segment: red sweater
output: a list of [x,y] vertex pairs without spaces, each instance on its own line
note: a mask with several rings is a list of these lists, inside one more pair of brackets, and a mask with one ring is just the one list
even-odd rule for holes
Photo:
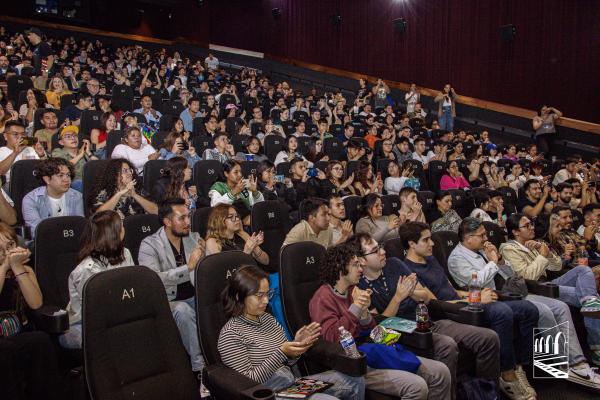
[[353,305],[353,300],[351,294],[354,286],[348,288],[346,296],[342,296],[334,292],[333,288],[329,285],[323,284],[314,294],[309,304],[309,309],[311,320],[321,324],[321,333],[323,338],[328,341],[333,342],[339,341],[339,333],[338,328],[343,325],[354,337],[358,337],[362,330],[372,328],[376,325],[372,317],[364,320],[359,320],[360,310],[357,306]]

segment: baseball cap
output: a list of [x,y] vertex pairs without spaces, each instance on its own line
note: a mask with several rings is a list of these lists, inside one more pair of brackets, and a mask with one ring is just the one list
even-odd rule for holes
[[35,34],[41,38],[42,37],[42,33],[40,29],[35,27],[31,27],[25,31],[26,34],[30,34],[31,33]]
[[79,128],[77,126],[73,125],[69,125],[67,126],[66,126],[61,130],[60,135],[61,138],[67,134],[70,133],[76,134],[76,136],[79,132]]

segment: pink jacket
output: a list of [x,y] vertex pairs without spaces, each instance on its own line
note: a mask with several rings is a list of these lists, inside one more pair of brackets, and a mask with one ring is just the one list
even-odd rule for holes
[[469,188],[470,186],[468,182],[465,178],[461,176],[454,178],[449,175],[443,175],[440,182],[440,190],[458,189]]

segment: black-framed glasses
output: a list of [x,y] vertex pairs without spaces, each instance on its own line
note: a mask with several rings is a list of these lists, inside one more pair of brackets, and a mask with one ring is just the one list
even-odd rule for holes
[[521,226],[519,226],[519,229],[525,228],[530,229],[534,228],[535,226],[533,222],[529,222]]
[[379,253],[382,248],[380,245],[376,245],[371,251],[367,253],[363,253],[362,256],[365,257],[374,254]]
[[274,289],[270,289],[266,292],[259,292],[252,294],[255,296],[259,299],[261,299],[266,296],[270,301],[273,297],[275,292]]

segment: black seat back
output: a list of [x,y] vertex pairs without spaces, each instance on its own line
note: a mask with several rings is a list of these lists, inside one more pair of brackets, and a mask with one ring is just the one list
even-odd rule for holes
[[92,398],[96,400],[107,400],[131,398],[149,399],[194,400],[198,395],[196,380],[191,372],[187,355],[169,305],[162,281],[154,271],[144,267],[133,266],[105,271],[92,276],[85,284],[83,294],[83,325],[85,370],[88,387]]
[[210,148],[214,148],[214,142],[212,138],[207,135],[198,135],[192,139],[192,144],[197,154],[201,155],[205,150]]
[[221,293],[225,288],[227,280],[236,269],[244,265],[256,265],[254,259],[249,255],[241,251],[227,251],[207,256],[201,260],[195,274],[196,310],[199,341],[204,359],[208,366],[221,361],[217,347],[218,338],[223,325],[227,322],[221,301]]
[[89,138],[91,133],[91,129],[100,129],[102,126],[101,119],[103,112],[98,110],[84,110],[81,115],[81,120],[79,132],[79,139],[81,140],[84,138]]
[[432,191],[439,192],[440,190],[440,183],[441,179],[445,172],[445,163],[441,161],[435,160],[429,161],[428,170],[430,187]]
[[324,140],[323,147],[323,152],[328,156],[330,160],[339,160],[343,152],[343,142],[335,137],[331,137]]
[[311,322],[308,305],[311,298],[320,285],[319,274],[319,266],[325,262],[326,254],[326,249],[322,246],[316,243],[315,242],[299,242],[287,245],[281,249],[279,275],[280,283],[281,299],[284,311],[285,319],[290,332],[295,332],[301,327]]
[[108,160],[89,160],[84,164],[83,173],[83,192],[84,210],[86,217],[89,216],[91,210],[87,206],[89,198],[92,192],[95,185],[100,179],[104,174],[104,172],[108,164]]
[[400,199],[398,195],[383,195],[381,197],[383,208],[383,215],[385,216],[393,214],[397,216],[401,206]]
[[33,82],[29,77],[20,75],[13,75],[7,79],[7,96],[8,100],[11,100],[17,103],[19,94],[21,91],[25,91],[30,88],[33,88]]
[[116,130],[109,133],[108,133],[106,141],[106,154],[108,159],[112,158],[112,153],[114,149],[117,145],[122,144],[123,135],[123,131],[119,130]]
[[288,208],[285,203],[275,200],[269,200],[254,204],[251,211],[251,218],[252,232],[256,233],[260,231],[264,232],[264,242],[261,247],[269,256],[270,260],[269,265],[264,267],[267,271],[272,272],[277,271],[279,260],[279,252],[288,231],[289,219]]
[[68,288],[68,278],[73,269],[77,266],[77,260],[80,247],[80,240],[87,221],[84,217],[76,216],[65,216],[44,219],[37,226],[34,244],[36,276],[42,292],[45,304],[65,308],[70,298]]
[[163,174],[163,172],[167,164],[167,160],[149,160],[144,164],[143,183],[143,187],[146,193],[152,193],[154,186],[156,182]]
[[509,215],[518,211],[517,208],[518,201],[517,194],[513,188],[509,187],[501,187],[497,189],[502,195],[504,203],[504,209],[506,214]]
[[139,248],[142,241],[148,236],[157,232],[162,225],[157,216],[153,214],[138,214],[127,216],[123,221],[123,225],[125,232],[124,243],[125,247],[129,250],[135,263],[137,264]]
[[167,102],[163,102],[163,114],[178,117],[185,108],[182,103],[181,103],[177,101],[165,101]]
[[33,159],[28,160],[21,160],[14,163],[11,167],[11,172],[9,186],[9,194],[14,203],[14,207],[17,213],[17,221],[20,225],[23,221],[22,210],[22,201],[25,195],[42,184],[34,174],[34,170],[41,160]]
[[277,153],[283,150],[285,140],[283,137],[276,135],[269,135],[264,138],[264,153],[268,158],[269,160],[274,161],[276,157]]
[[507,234],[505,230],[493,222],[487,221],[483,221],[483,225],[486,231],[488,240],[497,248],[506,241]]
[[191,226],[191,230],[198,233],[202,238],[206,238],[207,230],[208,218],[212,210],[212,207],[203,207],[195,210],[192,215]]
[[290,168],[290,162],[282,162],[278,164],[277,163],[276,170],[277,175],[283,175],[287,177],[291,176],[292,174]]
[[407,251],[404,247],[402,243],[402,238],[393,238],[385,241],[383,245],[387,257],[395,257],[403,260],[406,256]]
[[362,204],[362,196],[348,196],[343,199],[347,219],[351,221],[354,227],[360,216],[360,211]]
[[418,191],[417,194],[417,198],[420,203],[421,203],[423,211],[426,215],[428,211],[432,210],[436,207],[435,200],[435,193],[431,191]]
[[111,107],[115,110],[131,111],[133,108],[133,99],[134,95],[132,87],[123,84],[113,86],[112,91]]
[[251,174],[257,175],[257,168],[260,162],[256,161],[240,161],[242,176],[246,178]]
[[217,160],[200,160],[194,164],[193,171],[193,182],[196,187],[199,201],[203,199],[207,200],[209,205],[211,200],[208,200],[208,194],[211,186],[218,180],[222,170],[222,164]]
[[448,265],[447,261],[453,249],[457,246],[460,241],[459,240],[458,234],[451,231],[439,231],[433,233],[431,237],[434,243],[433,250],[433,255],[444,269],[446,273],[452,284],[457,288],[456,284],[451,277],[448,271]]

